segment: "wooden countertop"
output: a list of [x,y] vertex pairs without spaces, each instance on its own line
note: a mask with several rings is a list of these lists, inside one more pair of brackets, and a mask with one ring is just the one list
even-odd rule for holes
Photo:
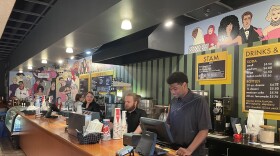
[[[98,156],[111,156],[109,155],[115,156],[116,151],[124,147],[122,141],[122,139],[118,140],[102,141],[99,142],[101,143],[83,145],[79,144],[77,138],[65,132],[66,122],[64,117],[60,116],[56,119],[50,119],[42,117],[41,118],[37,118],[36,119],[34,115],[27,115],[21,114],[23,118],[27,119],[27,120],[31,121],[31,123],[40,128],[47,133],[54,136],[59,140],[70,146],[68,147],[72,147],[85,152],[91,155]],[[175,151],[170,149],[168,155],[175,155]]]

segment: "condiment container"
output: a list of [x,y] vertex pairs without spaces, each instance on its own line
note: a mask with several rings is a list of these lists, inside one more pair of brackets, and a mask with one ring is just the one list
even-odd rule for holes
[[250,135],[250,141],[253,142],[257,142],[258,135],[253,133],[251,134]]
[[275,126],[264,125],[260,125],[261,128],[259,134],[259,138],[261,142],[266,143],[274,143],[275,137]]

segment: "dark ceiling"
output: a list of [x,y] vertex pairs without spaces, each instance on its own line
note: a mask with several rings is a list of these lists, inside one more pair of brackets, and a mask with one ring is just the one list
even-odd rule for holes
[[[147,1],[142,3],[151,3],[146,5],[142,4],[140,6],[140,2],[128,0],[119,1],[117,0],[113,1],[105,0],[101,2],[107,3],[102,6],[98,6],[101,1],[95,0],[91,0],[92,9],[98,10],[92,14],[96,15],[94,20],[88,20],[88,26],[85,23],[79,22],[70,30],[61,34],[56,40],[50,41],[39,48],[35,48],[34,52],[25,58],[19,59],[19,62],[13,63],[10,69],[14,69],[22,63],[32,57],[39,54],[45,49],[51,49],[55,47],[65,48],[64,41],[72,34],[82,36],[81,42],[74,55],[80,56],[84,57],[83,51],[88,48],[93,49],[107,42],[113,41],[120,38],[143,29],[163,22],[163,17],[160,17],[161,13],[170,11],[168,3],[179,3],[176,1],[153,1],[155,2]],[[46,17],[53,17],[52,13],[48,14],[52,9],[58,5],[64,6],[64,11],[67,6],[67,0],[59,0],[61,1],[53,0],[17,0],[7,23],[0,41],[0,62],[9,62],[12,58],[22,56],[16,53],[22,52],[20,46],[23,47],[29,44],[29,51],[31,51],[32,45],[37,43],[29,43],[31,40],[26,39],[31,32],[35,33],[33,30],[37,28],[36,32],[44,31],[44,23],[40,22]],[[133,8],[130,10],[133,14],[137,14],[137,9],[145,10],[147,8],[154,11],[155,21],[149,21],[148,24],[137,27],[135,30],[128,33],[115,33],[114,30],[105,30],[108,31],[113,31],[109,34],[102,34],[102,36],[106,36],[107,38],[98,37],[98,31],[91,34],[87,33],[91,27],[91,23],[102,20],[101,17],[106,17],[110,18],[115,13],[116,9],[122,10],[126,5],[139,6],[139,8]],[[183,26],[221,14],[243,7],[260,2],[265,0],[223,0],[217,1],[213,0],[208,2],[196,0],[190,3],[201,3],[201,6],[196,5],[192,8],[185,7],[187,11],[180,15],[173,14],[176,23]],[[88,15],[78,9],[71,12],[77,16],[83,16]],[[161,3],[166,3],[165,8],[161,8],[154,2]],[[101,33],[102,26],[95,25],[94,29],[98,29]],[[86,0],[78,2],[83,4]],[[92,1],[97,1],[95,6]],[[62,56],[65,60],[68,56]],[[85,17],[80,19],[86,21]],[[134,21],[140,23],[144,21]],[[67,22],[67,18],[65,18],[65,22]],[[49,27],[53,27],[54,23]],[[91,36],[95,36],[94,40]],[[59,40],[63,38],[65,38],[65,40]],[[174,5],[175,8],[179,6]],[[59,8],[55,9],[59,11]],[[75,37],[74,40],[78,40]],[[38,28],[37,26],[41,24]]]
[[9,18],[4,31],[0,40],[0,61],[8,61],[8,59],[10,55],[21,43],[25,38],[40,21],[56,2],[58,0],[17,0],[15,4],[11,14]]

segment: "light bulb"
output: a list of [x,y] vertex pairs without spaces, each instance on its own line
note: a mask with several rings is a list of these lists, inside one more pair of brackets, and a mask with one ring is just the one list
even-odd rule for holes
[[129,30],[132,29],[132,25],[130,21],[131,20],[126,19],[122,21],[121,28],[125,30]]

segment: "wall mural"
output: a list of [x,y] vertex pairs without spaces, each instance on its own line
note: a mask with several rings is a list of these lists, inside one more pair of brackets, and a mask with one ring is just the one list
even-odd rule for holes
[[232,45],[238,45],[277,38],[280,38],[280,5],[279,1],[275,0],[268,0],[263,2],[240,9],[199,22],[185,27],[185,54],[192,53],[226,47]]
[[109,70],[113,70],[116,66],[106,64],[92,63],[92,57],[91,56],[78,60],[70,60],[59,67],[58,66],[48,67],[42,67],[34,70],[30,72],[19,73],[17,72],[11,71],[9,77],[9,98],[15,97],[16,90],[20,87],[19,82],[22,81],[24,85],[24,87],[27,91],[30,99],[34,99],[36,95],[40,96],[44,95],[48,98],[51,97],[53,103],[55,103],[61,107],[67,107],[67,102],[75,100],[75,96],[79,91],[79,75],[87,73],[105,71]]

